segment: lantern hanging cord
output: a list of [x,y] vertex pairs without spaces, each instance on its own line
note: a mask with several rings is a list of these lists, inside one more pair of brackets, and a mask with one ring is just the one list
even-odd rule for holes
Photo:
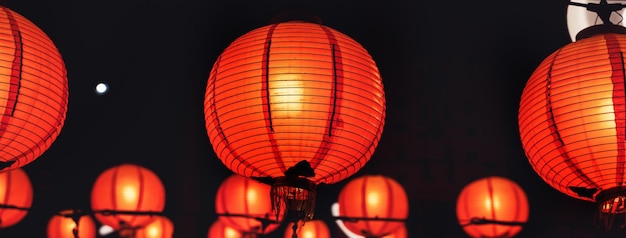
[[405,222],[406,220],[407,219],[393,218],[381,218],[377,216],[373,217],[351,217],[341,216],[337,216],[332,218],[340,220],[347,222],[369,221],[380,221],[399,222]]
[[498,225],[515,226],[522,226],[526,223],[524,222],[504,221],[495,220],[491,219],[481,218],[473,217],[475,218],[471,218],[469,223],[464,224],[460,225],[463,227],[471,225],[481,225],[494,224]]

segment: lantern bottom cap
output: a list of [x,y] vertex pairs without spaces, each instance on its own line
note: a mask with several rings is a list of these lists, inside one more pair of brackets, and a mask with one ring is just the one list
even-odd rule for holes
[[601,225],[606,231],[614,229],[614,224],[619,224],[619,229],[626,228],[626,187],[621,186],[602,191],[598,193],[595,197],[598,206],[596,218],[596,225]]
[[270,194],[272,198],[272,202],[273,208],[277,216],[282,213],[282,209],[284,208],[289,215],[290,211],[295,216],[294,220],[311,220],[313,217],[315,207],[316,195],[316,186],[314,182],[305,178],[295,177],[286,177],[277,177],[271,185],[271,190]]

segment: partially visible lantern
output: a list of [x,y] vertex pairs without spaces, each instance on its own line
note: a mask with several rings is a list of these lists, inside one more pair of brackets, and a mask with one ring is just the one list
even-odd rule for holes
[[231,227],[226,225],[226,224],[219,219],[215,221],[214,221],[212,225],[210,227],[208,231],[207,238],[243,238],[242,234],[238,231]]
[[64,124],[68,102],[68,85],[65,64],[56,46],[44,32],[28,19],[6,7],[0,6],[0,55],[0,148],[0,171],[19,168],[35,160],[48,149],[58,136]]
[[170,219],[164,216],[157,216],[152,222],[136,230],[134,238],[172,238],[174,231],[174,225]]
[[490,237],[494,238],[499,237],[512,237],[519,233],[522,229],[522,225],[527,221],[529,214],[529,207],[526,195],[520,186],[511,180],[502,177],[492,176],[473,181],[463,188],[457,199],[456,210],[457,219],[463,229],[470,237],[485,238]]
[[541,176],[544,181],[559,191],[572,197],[598,203],[601,220],[605,220],[609,228],[616,215],[621,215],[626,225],[626,207],[622,205],[626,199],[626,187],[624,183],[626,176],[626,87],[625,80],[626,28],[615,25],[606,24],[589,27],[578,34],[578,40],[560,48],[543,60],[530,77],[522,93],[518,118],[521,141],[527,157],[534,170]]
[[408,232],[406,226],[407,225],[404,225],[402,226],[394,232],[390,234],[383,237],[381,238],[408,238]]
[[[96,238],[96,225],[94,220],[90,216],[85,214],[81,215],[76,213],[72,210],[64,210],[58,213],[51,217],[47,225],[47,237],[50,238]],[[77,216],[78,222],[78,227],[72,216]]]
[[290,222],[287,227],[285,231],[284,238],[291,238],[295,237],[300,238],[330,238],[330,232],[326,224],[322,220],[318,220],[314,219],[306,222],[299,221],[300,224],[297,226],[296,232],[296,236],[294,236],[293,228],[294,222]]
[[32,204],[33,198],[33,192],[32,185],[28,176],[24,170],[20,168],[6,171],[0,173],[0,204],[15,207],[13,208],[0,208],[0,228],[4,228],[12,226],[19,222],[25,217]]
[[270,186],[240,175],[233,174],[226,178],[219,187],[216,195],[215,208],[220,220],[226,225],[233,228],[243,234],[267,234],[277,229],[284,216],[282,214],[277,218],[273,211],[272,202],[270,198]]
[[97,178],[92,188],[91,195],[91,208],[95,212],[94,217],[102,223],[111,227],[116,230],[128,228],[135,229],[148,224],[154,220],[156,216],[151,213],[161,213],[165,205],[165,189],[159,177],[152,171],[144,167],[133,164],[122,164],[108,169],[101,173]]
[[403,187],[396,181],[392,178],[380,175],[364,175],[348,182],[342,189],[339,194],[338,202],[339,206],[339,214],[344,220],[344,225],[352,232],[356,234],[368,237],[382,237],[393,233],[404,225],[404,222],[408,216],[408,200],[407,195]]
[[382,133],[385,117],[385,95],[379,71],[370,54],[357,42],[345,34],[321,24],[303,21],[285,21],[271,24],[251,31],[238,38],[227,47],[214,63],[207,83],[204,105],[207,133],[214,150],[223,163],[234,172],[242,176],[251,177],[272,185],[272,196],[278,213],[281,209],[280,204],[286,201],[287,210],[299,212],[301,219],[312,219],[314,211],[316,185],[336,183],[354,174],[366,164],[374,152]]

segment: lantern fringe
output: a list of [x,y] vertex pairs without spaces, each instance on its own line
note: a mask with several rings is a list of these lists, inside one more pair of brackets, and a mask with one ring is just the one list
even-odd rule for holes
[[272,207],[278,219],[284,208],[286,213],[295,212],[295,221],[301,220],[305,221],[313,219],[316,199],[316,185],[311,181],[304,178],[286,176],[284,177],[279,177],[274,179],[274,182],[271,186],[270,194],[272,201]]
[[620,230],[626,227],[626,187],[617,187],[600,192],[596,197],[597,205],[598,203],[597,213],[595,217],[595,224],[603,226],[605,231],[609,231],[613,229],[614,225],[618,224]]

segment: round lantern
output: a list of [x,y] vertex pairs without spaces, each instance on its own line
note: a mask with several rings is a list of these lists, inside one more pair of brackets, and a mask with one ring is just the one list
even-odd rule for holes
[[150,223],[135,231],[135,238],[172,238],[174,230],[174,225],[168,217],[162,216],[156,216],[156,218]]
[[287,227],[285,231],[284,238],[330,238],[330,232],[326,224],[321,220],[311,220],[304,223],[299,220],[300,225],[296,226],[296,233],[294,236],[293,226],[294,228],[294,222],[290,222]]
[[[64,210],[51,217],[47,225],[47,237],[50,238],[96,238],[96,225],[94,220],[88,215],[83,215],[75,213],[73,210]],[[78,222],[78,228],[76,222]]]
[[243,238],[242,234],[238,231],[233,228],[226,225],[222,221],[218,219],[210,226],[207,236],[207,238]]
[[348,182],[342,189],[339,194],[338,202],[339,206],[339,214],[345,225],[350,231],[356,234],[367,237],[381,237],[391,234],[401,227],[408,216],[408,199],[405,190],[398,182],[391,178],[380,175],[366,175],[354,179]]
[[33,161],[49,148],[60,132],[65,120],[68,102],[68,84],[65,66],[61,56],[55,45],[45,33],[28,19],[6,7],[0,5],[0,33],[3,37],[0,46],[0,147],[0,171],[21,167]]
[[527,221],[529,214],[529,206],[525,193],[519,185],[509,179],[495,176],[492,176],[476,180],[465,186],[457,198],[456,211],[457,218],[464,231],[471,237],[513,237],[522,230],[522,225]]
[[408,238],[408,232],[406,228],[406,225],[402,225],[401,227],[392,233],[383,237],[384,238]]
[[155,214],[163,211],[165,204],[165,189],[160,179],[155,173],[148,169],[138,165],[132,164],[123,164],[108,169],[101,173],[97,178],[92,188],[91,195],[91,207],[94,212],[95,218],[102,223],[111,227],[116,230],[131,228],[135,229],[148,224],[156,218]]
[[285,201],[288,210],[298,212],[302,219],[311,219],[313,215],[316,185],[336,183],[352,175],[368,162],[378,144],[383,128],[385,116],[385,96],[379,70],[369,53],[357,42],[345,34],[321,24],[303,21],[288,21],[271,24],[251,31],[233,41],[217,59],[211,70],[206,89],[204,107],[205,119],[208,136],[216,154],[226,166],[239,175],[251,177],[272,185],[272,194],[277,210],[281,209],[279,200]]
[[626,27],[605,24],[589,27],[579,33],[577,41],[564,46],[547,57],[534,71],[527,83],[521,97],[518,120],[522,145],[532,167],[548,184],[559,191],[572,197],[599,203],[601,219],[608,218],[610,222],[617,213],[626,216],[626,206],[615,206],[626,201],[625,173],[626,163],[626,107],[625,77]]
[[0,200],[0,204],[6,207],[0,208],[0,228],[6,228],[14,225],[23,219],[26,215],[32,204],[33,198],[33,189],[29,178],[23,169],[18,168],[6,171],[0,173]]
[[283,219],[283,215],[277,217],[273,211],[273,205],[270,196],[270,186],[240,175],[233,174],[224,180],[218,189],[216,196],[215,208],[220,220],[226,225],[233,228],[243,234],[267,234],[277,229]]

